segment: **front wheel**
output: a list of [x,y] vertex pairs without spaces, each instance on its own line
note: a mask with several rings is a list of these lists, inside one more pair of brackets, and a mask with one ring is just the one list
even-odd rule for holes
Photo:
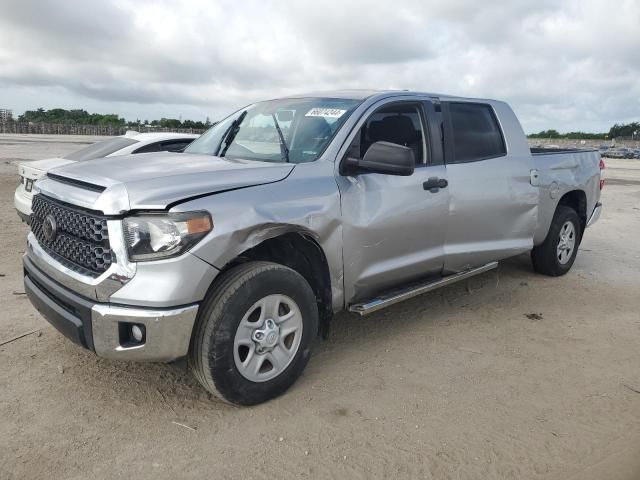
[[223,274],[204,302],[195,329],[189,355],[189,362],[195,376],[206,389],[221,399],[233,404],[252,405],[266,401],[282,393],[290,387],[302,373],[309,359],[312,344],[318,330],[318,311],[315,296],[307,281],[296,271],[278,264],[266,262],[250,262],[234,268]]
[[536,272],[551,276],[560,276],[565,274],[571,269],[576,257],[581,238],[581,225],[580,220],[575,210],[561,204],[557,208],[547,235],[543,243],[532,250],[531,255],[533,266]]

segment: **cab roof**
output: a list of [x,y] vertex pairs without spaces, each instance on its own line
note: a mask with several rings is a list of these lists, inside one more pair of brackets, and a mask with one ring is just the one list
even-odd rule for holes
[[362,89],[346,89],[340,90],[318,91],[284,96],[279,98],[302,98],[319,97],[361,100],[384,98],[395,96],[416,95],[430,97],[436,97],[440,99],[473,100],[486,102],[495,100],[479,98],[462,97],[446,94],[427,92],[423,92],[408,90],[384,90]]

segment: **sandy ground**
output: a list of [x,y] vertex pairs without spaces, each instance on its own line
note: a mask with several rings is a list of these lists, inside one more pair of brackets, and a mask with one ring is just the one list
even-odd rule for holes
[[329,341],[319,341],[305,374],[287,394],[267,404],[251,408],[233,408],[213,400],[188,373],[183,361],[169,365],[120,363],[102,360],[67,341],[37,314],[23,294],[21,259],[26,231],[13,210],[13,192],[17,181],[11,160],[43,158],[63,154],[92,139],[85,137],[0,136],[0,343],[34,329],[38,332],[0,346],[0,479],[172,478],[344,478],[527,479],[639,479],[640,475],[640,173],[640,163],[609,161],[611,182],[603,194],[605,209],[601,221],[588,231],[572,272],[560,279],[534,275],[526,255],[502,263],[499,270],[401,304],[364,319],[342,313],[335,320]]

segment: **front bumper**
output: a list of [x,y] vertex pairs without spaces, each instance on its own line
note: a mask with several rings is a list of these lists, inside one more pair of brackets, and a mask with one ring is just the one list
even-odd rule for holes
[[[174,308],[154,308],[134,307],[96,302],[78,295],[51,279],[35,266],[28,256],[23,256],[25,291],[35,308],[58,330],[69,339],[105,358],[125,360],[166,362],[185,356],[188,352],[191,334],[198,311],[198,303]],[[132,344],[128,330],[132,324],[144,326],[145,336],[142,342]]]

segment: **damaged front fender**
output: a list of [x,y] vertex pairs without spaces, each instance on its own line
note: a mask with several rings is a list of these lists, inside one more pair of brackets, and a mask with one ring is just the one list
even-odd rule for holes
[[262,185],[193,200],[175,207],[171,211],[206,210],[211,213],[214,225],[213,231],[190,252],[217,268],[222,269],[246,252],[269,240],[293,233],[311,238],[322,250],[326,259],[331,285],[333,311],[344,308],[342,250],[342,228],[340,218],[340,198],[332,172],[332,165],[326,161],[299,165],[287,179],[277,184]]

